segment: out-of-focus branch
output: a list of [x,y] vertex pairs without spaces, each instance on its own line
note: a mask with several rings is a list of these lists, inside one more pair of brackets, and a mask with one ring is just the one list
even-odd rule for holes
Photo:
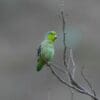
[[72,62],[73,69],[72,70],[72,76],[74,79],[76,67],[73,57],[73,52],[71,48],[70,50],[70,58]]
[[[72,78],[72,73],[70,71],[70,65],[68,61],[69,60],[71,59],[72,63],[74,67],[72,70],[74,70],[72,72],[76,71],[75,70],[75,65],[72,54],[72,49],[69,49],[67,48],[66,41],[66,34],[67,34],[65,29],[66,27],[66,23],[64,15],[64,13],[65,12],[61,11],[62,25],[63,39],[64,50],[63,53],[63,58],[64,66],[68,69],[66,69],[68,72],[69,77],[72,84],[78,88],[84,90],[74,81],[73,76],[74,78],[74,73]],[[67,53],[67,49],[68,49],[70,54],[69,55],[68,60],[65,58],[67,58],[66,51]],[[66,62],[66,60],[67,60],[67,61]]]
[[49,64],[59,71],[65,74],[66,74],[66,71],[56,65],[52,63],[49,63]]
[[[63,26],[62,24],[63,37],[64,51],[64,56],[63,54],[64,57],[63,58],[65,67],[67,65],[67,68],[69,65],[69,68],[66,70],[68,70],[68,74],[70,79],[71,84],[78,88],[79,89],[84,91],[88,91],[87,90],[78,84],[74,79],[76,67],[75,64],[73,57],[72,49],[70,49],[69,55],[70,53],[69,59],[71,59],[73,68],[72,67],[72,71],[70,71],[70,67],[70,63],[66,62],[66,53],[67,49],[66,42],[66,34],[68,33],[65,32],[66,22],[65,20],[63,10],[61,13],[62,19]],[[86,78],[84,76],[85,80],[87,80],[88,84],[90,87],[92,91],[94,96],[96,97],[96,94],[91,85]],[[93,98],[94,100],[96,99],[94,98]],[[67,63],[68,63],[69,64],[67,64]]]
[[96,95],[96,93],[92,86],[92,85],[86,77],[85,78],[84,71],[84,67],[83,65],[81,72],[81,74],[84,80],[87,84],[91,90],[91,91],[94,95],[95,97]]
[[[67,33],[65,29],[66,27],[66,22],[64,17],[64,13],[65,12],[61,11],[62,24],[63,38],[63,43],[64,47],[63,56],[64,65],[66,68],[66,69],[68,72],[69,73],[68,68],[69,64],[68,66],[69,57],[68,53],[69,49],[67,48],[66,41],[66,35]],[[70,89],[71,95],[71,100],[73,100],[73,97],[74,93],[72,89]],[[67,29],[67,31],[68,31],[68,30]],[[70,78],[69,79],[70,81]]]
[[[63,55],[63,63],[65,67],[65,70],[62,70],[64,69],[58,67],[58,66],[51,63],[52,64],[48,64],[47,62],[47,65],[52,73],[61,83],[70,88],[72,96],[71,95],[72,99],[70,100],[73,100],[73,92],[74,94],[73,90],[77,91],[79,93],[84,94],[90,97],[94,100],[99,100],[96,96],[96,94],[92,87],[93,86],[89,83],[88,78],[87,80],[82,72],[82,75],[84,79],[88,84],[88,85],[90,88],[92,92],[92,93],[88,91],[85,87],[81,86],[76,80],[75,82],[75,76],[74,78],[75,74],[76,67],[75,62],[73,57],[73,53],[72,49],[67,47],[66,42],[66,34],[67,34],[65,30],[66,25],[65,16],[64,18],[64,13],[65,12],[61,11],[62,25],[63,39],[63,44],[64,48]],[[66,77],[69,77],[69,81],[66,81],[60,76],[56,73],[56,70],[54,70],[54,68],[65,74],[66,74]]]
[[51,69],[50,70],[55,77],[63,84],[68,87],[78,92],[79,93],[84,94],[89,96],[95,100],[100,100],[92,94],[87,91],[83,90],[80,89],[76,87],[69,83],[68,83],[64,80],[58,75],[57,74],[55,70],[54,72],[54,70],[51,65],[50,66],[47,62],[47,66]]
[[67,51],[66,53],[67,49],[66,42],[66,31],[65,33],[66,24],[63,11],[61,11],[62,24],[63,37],[63,43],[64,47],[63,56],[64,65],[67,69],[68,66],[67,63],[66,59],[67,61],[66,57],[67,59],[67,53],[66,55]]

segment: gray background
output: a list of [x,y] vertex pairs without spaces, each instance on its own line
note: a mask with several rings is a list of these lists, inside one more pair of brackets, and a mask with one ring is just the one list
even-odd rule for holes
[[[50,30],[54,30],[58,32],[59,33],[61,33],[61,24],[58,19],[59,19],[57,15],[59,14],[60,7],[62,7],[62,1],[58,0],[0,0],[0,100],[48,100],[48,93],[49,95],[49,100],[70,100],[70,94],[69,90],[59,83],[56,79],[50,72],[47,68],[44,68],[41,72],[37,73],[35,69],[36,65],[36,60],[35,58],[36,54],[36,50],[40,43],[44,38],[45,33]],[[80,66],[85,65],[86,66],[85,73],[85,74],[91,82],[96,91],[96,92],[99,98],[100,96],[100,84],[99,86],[100,80],[100,32],[100,0],[65,0],[64,3],[64,9],[65,13],[69,13],[70,24],[74,27],[77,27],[82,33],[82,41],[80,46],[76,49],[79,60],[75,62],[77,62],[79,66],[78,65],[78,70],[76,76],[76,80],[80,83],[84,85],[84,82],[80,76],[79,78]],[[89,100],[91,99],[87,96],[82,95],[75,93],[76,94],[74,98],[74,100]],[[61,56],[59,52],[61,51],[61,47],[58,45],[55,47],[58,47],[56,54],[55,59],[59,61]],[[60,66],[60,61],[59,64]]]

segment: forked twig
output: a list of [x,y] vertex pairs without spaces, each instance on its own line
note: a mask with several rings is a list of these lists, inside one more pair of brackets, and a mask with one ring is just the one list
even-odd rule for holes
[[57,74],[52,67],[52,66],[47,63],[47,65],[50,69],[50,70],[55,77],[63,84],[68,87],[78,92],[79,93],[84,94],[89,96],[95,100],[100,100],[92,94],[87,91],[82,90],[76,87],[69,83],[68,83],[65,81],[58,75]]
[[88,85],[91,90],[91,91],[94,95],[95,97],[96,95],[96,93],[92,86],[92,85],[86,77],[85,78],[84,71],[84,67],[83,65],[81,72],[81,74],[84,80]]

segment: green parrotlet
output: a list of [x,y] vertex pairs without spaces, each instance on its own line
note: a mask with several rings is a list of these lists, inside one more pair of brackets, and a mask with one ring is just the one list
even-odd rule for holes
[[45,64],[53,59],[54,55],[54,44],[57,38],[57,32],[53,31],[49,31],[46,36],[44,40],[40,45],[37,52],[37,56],[38,56],[36,69],[38,72],[43,68]]

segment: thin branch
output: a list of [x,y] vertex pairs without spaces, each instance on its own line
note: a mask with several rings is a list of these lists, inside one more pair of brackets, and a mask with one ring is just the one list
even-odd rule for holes
[[67,69],[68,66],[66,60],[67,56],[66,58],[66,52],[67,48],[66,43],[66,34],[65,30],[66,24],[63,11],[61,11],[62,24],[63,37],[63,43],[64,47],[63,56],[64,65]]
[[[64,66],[65,66],[68,73],[69,73],[68,70],[68,65],[69,57],[68,53],[69,49],[67,48],[66,41],[66,34],[68,33],[65,32],[66,24],[63,11],[61,11],[62,22],[62,26],[63,36],[63,43],[64,47],[63,56],[63,60]],[[71,100],[73,100],[73,97],[74,93],[72,89],[70,89],[71,95]],[[67,31],[68,31],[68,30],[67,29]],[[68,51],[67,52],[67,50],[68,50]],[[70,79],[69,78],[69,80],[70,80]]]
[[[66,56],[67,49],[66,40],[66,34],[65,30],[66,24],[63,11],[61,11],[62,22],[62,26],[63,36],[63,43],[64,47],[63,56],[64,65],[67,69],[66,69],[68,72],[71,83],[78,88],[84,90],[84,89],[77,84],[74,80],[72,76],[72,75],[68,69],[68,61],[66,63],[66,58],[67,54]],[[72,54],[72,49],[71,52],[69,53],[71,53],[70,57],[72,61],[74,66],[75,66],[74,61],[72,58],[73,57]],[[73,71],[74,73],[74,70]]]
[[92,85],[86,77],[85,78],[84,71],[84,67],[82,67],[81,74],[83,78],[88,85],[95,97],[96,95],[96,93],[92,86]]
[[[73,66],[72,71],[70,71],[69,72],[69,75],[71,84],[72,84],[78,88],[82,90],[83,90],[85,89],[81,86],[74,80],[76,67],[73,57],[73,53],[71,48],[69,52],[70,54],[70,56],[69,56],[72,63],[72,68]],[[70,69],[71,65],[69,68],[69,69],[70,70]],[[68,64],[70,65],[70,63]]]
[[[73,83],[75,83],[73,80],[74,79],[74,73],[75,71],[74,70],[75,68],[74,68],[75,66],[73,66],[73,62],[72,62],[71,56],[74,57],[71,55],[71,49],[70,48],[67,55],[68,55],[68,76],[69,76],[69,80],[71,84],[74,85]],[[70,92],[71,92],[71,100],[73,100],[74,99],[74,92],[73,89],[70,88]],[[70,66],[70,63],[72,62],[72,66]],[[71,69],[71,68],[73,68]],[[69,54],[69,55],[68,54]],[[75,85],[76,86],[76,85]]]
[[65,74],[66,74],[66,71],[52,63],[49,64],[54,67],[56,69]]
[[[72,64],[74,68],[72,69],[72,73],[67,69],[68,70],[68,74],[72,85],[74,85],[75,87],[83,91],[88,91],[81,86],[74,79],[75,70],[76,70],[75,64],[73,59],[72,49],[70,49],[70,58],[72,62]],[[62,23],[63,23],[62,30],[63,30],[63,44],[64,44],[64,55],[63,55],[64,65],[65,65],[65,67],[68,67],[69,66],[69,63],[68,62],[66,62],[66,50],[67,50],[67,46],[66,46],[66,33],[65,33],[65,26],[66,26],[65,18],[64,18],[64,14],[62,10],[61,15],[62,16]],[[95,96],[96,97],[95,92],[93,93],[94,94],[93,96]],[[93,99],[96,100],[96,98],[92,97]],[[88,94],[89,96],[90,94]],[[87,94],[87,93],[85,92]],[[68,63],[68,64],[67,64]],[[92,89],[93,90],[93,89]],[[84,94],[84,93],[83,93]]]
[[57,74],[53,69],[54,68],[50,67],[52,66],[47,63],[47,65],[50,69],[53,75],[63,84],[68,87],[73,89],[78,92],[82,94],[88,95],[89,96],[95,100],[100,100],[92,94],[85,90],[80,90],[79,88],[75,87],[74,86],[70,84],[65,81],[59,76]]
[[73,67],[72,72],[72,76],[74,79],[76,67],[73,57],[73,53],[71,48],[70,50],[70,58],[72,62]]

